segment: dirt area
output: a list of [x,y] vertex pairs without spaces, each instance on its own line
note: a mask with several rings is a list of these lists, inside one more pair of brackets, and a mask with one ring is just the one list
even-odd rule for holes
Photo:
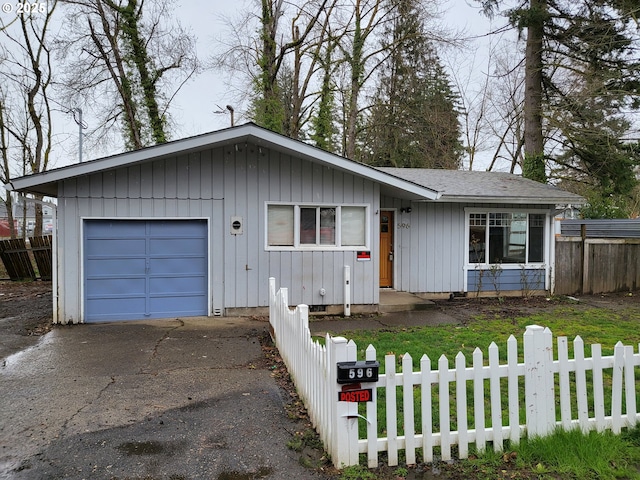
[[0,319],[3,334],[9,333],[28,336],[45,334],[52,326],[52,282],[37,281],[33,282],[22,282],[0,281]]
[[613,311],[620,311],[632,306],[640,308],[640,291],[634,292],[624,292],[594,295],[566,296],[557,296],[547,297],[543,296],[494,298],[457,297],[452,300],[439,300],[435,302],[439,309],[455,318],[464,324],[480,316],[486,317],[507,318],[521,317],[533,314],[542,310],[550,310],[563,305],[571,304],[576,308],[604,308]]

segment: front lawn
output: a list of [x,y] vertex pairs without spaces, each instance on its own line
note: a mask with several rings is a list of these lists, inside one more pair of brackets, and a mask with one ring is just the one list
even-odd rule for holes
[[[526,314],[504,315],[501,309],[475,316],[465,324],[393,329],[341,332],[340,335],[355,341],[358,348],[358,359],[364,359],[367,346],[371,344],[376,348],[382,371],[384,371],[384,354],[392,353],[399,357],[408,352],[413,359],[414,370],[418,369],[419,359],[425,354],[429,357],[433,368],[442,355],[448,357],[451,368],[458,352],[464,353],[469,367],[473,351],[480,347],[486,361],[488,346],[494,341],[499,347],[501,362],[505,361],[507,340],[511,334],[518,340],[520,357],[522,353],[522,337],[526,327],[535,324],[550,328],[554,338],[554,351],[558,335],[569,338],[569,358],[573,357],[572,341],[578,335],[585,343],[585,354],[589,356],[590,344],[601,343],[603,355],[611,355],[618,340],[627,345],[633,345],[637,353],[640,340],[640,306],[637,301],[614,308],[590,307],[582,303],[564,301],[546,308],[534,309]],[[519,446],[506,444],[504,453],[471,454],[468,460],[443,467],[455,478],[640,478],[635,467],[640,454],[636,429],[612,441],[610,434],[589,434],[577,441],[576,432],[570,432],[572,446],[558,447],[568,440],[564,431],[546,440],[533,442],[524,439]],[[384,435],[384,401],[378,401],[379,427]],[[615,447],[615,454],[602,446]],[[566,452],[552,457],[549,452]],[[420,426],[420,419],[416,417],[416,426]],[[415,393],[419,399],[420,391],[416,388]],[[434,396],[434,408],[438,401]],[[402,371],[399,362],[397,368]]]

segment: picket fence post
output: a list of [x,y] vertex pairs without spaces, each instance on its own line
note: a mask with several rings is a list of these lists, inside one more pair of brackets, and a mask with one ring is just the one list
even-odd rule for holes
[[269,312],[270,318],[271,318],[273,310],[272,308],[274,304],[275,297],[276,291],[276,279],[273,277],[269,277],[268,281],[269,293]]
[[338,401],[341,386],[337,382],[337,362],[357,361],[357,349],[355,343],[342,337],[333,337],[327,346],[328,350],[329,385],[332,392],[331,397],[331,412],[332,410],[330,452],[333,464],[340,468],[359,464],[358,437],[358,403]]
[[552,335],[549,329],[536,325],[526,326],[524,336],[524,358],[525,372],[524,376],[525,386],[526,418],[526,427],[529,437],[543,437],[551,433],[554,429],[556,424],[555,415],[555,389],[554,385]]

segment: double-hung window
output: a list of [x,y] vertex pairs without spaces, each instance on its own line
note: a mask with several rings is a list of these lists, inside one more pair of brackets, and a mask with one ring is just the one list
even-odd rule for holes
[[267,221],[266,244],[267,249],[331,249],[335,248],[346,249],[368,248],[368,223],[367,206],[359,205],[317,205],[267,204]]
[[475,211],[468,214],[468,263],[479,264],[521,264],[544,263],[545,251],[545,233],[546,215],[542,213],[536,213],[505,211],[486,212]]

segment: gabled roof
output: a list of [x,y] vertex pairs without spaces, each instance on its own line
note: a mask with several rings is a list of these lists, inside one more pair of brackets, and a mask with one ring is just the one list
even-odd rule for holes
[[213,148],[247,142],[251,142],[259,146],[271,149],[329,167],[367,178],[380,184],[385,193],[413,200],[435,200],[440,197],[437,191],[406,179],[391,175],[367,165],[356,162],[301,142],[270,131],[251,123],[242,125],[146,148],[68,166],[14,179],[6,185],[9,190],[40,194],[52,197],[58,197],[58,182],[65,180],[84,176],[142,163]]
[[554,204],[571,204],[578,205],[586,202],[583,197],[560,189],[552,185],[544,184],[512,174],[499,172],[449,170],[437,169],[400,168],[378,167],[380,171],[412,181],[423,186],[437,191],[441,194],[440,201],[447,202],[469,202],[480,201],[484,203],[502,203],[525,204],[533,203]]

